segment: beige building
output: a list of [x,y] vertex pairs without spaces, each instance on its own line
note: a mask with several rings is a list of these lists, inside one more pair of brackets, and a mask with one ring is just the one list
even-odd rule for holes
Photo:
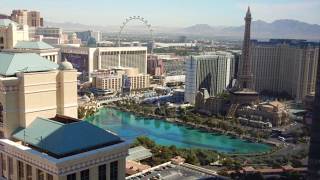
[[107,69],[111,67],[127,67],[138,68],[139,72],[140,73],[147,74],[147,47],[99,47],[98,49],[97,47],[97,52],[95,57],[95,61],[94,66],[95,64],[96,69]]
[[81,39],[78,38],[76,33],[72,33],[69,38],[69,42],[67,43],[72,44],[80,44],[81,46]]
[[25,53],[6,53],[0,53],[0,61],[1,65],[0,72],[0,100],[3,110],[3,119],[1,131],[5,137],[9,137],[18,127],[27,127],[37,116],[49,118],[58,114],[69,116],[77,118],[77,90],[76,71],[72,69],[64,70],[58,70],[58,65],[47,60],[35,54]]
[[12,20],[18,23],[18,24],[27,25],[30,27],[36,27],[43,26],[43,19],[44,18],[40,17],[40,12],[36,11],[20,10],[13,10],[11,16],[11,20]]
[[104,89],[116,91],[121,92],[123,87],[127,83],[123,82],[127,79],[130,87],[130,90],[136,90],[148,88],[150,87],[150,75],[146,74],[141,74],[137,68],[124,68],[118,67],[120,68],[113,68],[106,70],[99,70],[94,73],[93,83],[97,89]]
[[315,91],[316,71],[319,53],[318,52],[319,45],[310,42],[290,40],[272,40],[268,42],[252,42],[251,53],[253,72],[255,79],[255,87],[256,91],[261,92],[265,91],[267,92],[279,94],[284,92],[291,96],[298,101],[302,101],[306,95]]
[[254,106],[245,106],[238,108],[236,113],[238,117],[246,118],[246,119],[259,122],[270,123],[274,126],[286,125],[289,121],[289,114],[285,104],[282,103],[278,101],[270,101],[272,102],[267,102],[259,103],[258,105]]
[[147,74],[147,47],[100,47],[96,48],[88,47],[80,47],[62,46],[61,44],[60,48],[61,52],[61,59],[66,59],[73,64],[73,65],[78,71],[82,73],[79,80],[86,81],[92,81],[92,73],[96,70],[103,70],[112,68],[116,67],[127,67],[138,68],[139,72],[143,74]]
[[125,158],[128,153],[129,144],[121,139],[117,135],[99,128],[85,121],[77,121],[77,78],[76,80],[77,73],[73,68],[71,63],[64,61],[58,65],[43,58],[36,54],[24,53],[14,53],[2,52],[0,56],[0,131],[2,138],[0,141],[0,179],[15,180],[74,180],[79,179],[88,180],[94,179],[121,180],[125,179]]
[[0,19],[0,51],[3,49],[10,49],[14,47],[18,41],[28,41],[29,39],[29,35],[28,26],[26,25],[20,25],[8,19]]

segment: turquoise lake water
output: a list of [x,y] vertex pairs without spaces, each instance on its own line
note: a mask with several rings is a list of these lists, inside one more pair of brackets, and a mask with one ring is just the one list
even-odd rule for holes
[[189,127],[151,118],[146,118],[138,117],[130,113],[110,108],[103,108],[94,116],[87,119],[87,121],[97,126],[107,130],[110,130],[116,133],[121,137],[128,140],[133,140],[139,136],[147,136],[153,140],[158,144],[169,146],[172,145],[183,148],[201,148],[210,149],[226,153],[257,153],[269,151],[271,148],[269,145],[257,143],[253,143],[228,136],[196,130]]

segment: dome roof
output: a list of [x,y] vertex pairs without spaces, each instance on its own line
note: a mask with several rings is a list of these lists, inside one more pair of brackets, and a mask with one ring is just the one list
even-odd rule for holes
[[74,69],[72,64],[71,63],[67,61],[67,59],[64,60],[64,61],[59,64],[59,70],[73,70]]

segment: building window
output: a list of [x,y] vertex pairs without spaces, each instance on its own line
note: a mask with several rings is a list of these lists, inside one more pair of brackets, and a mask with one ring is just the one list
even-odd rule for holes
[[3,106],[1,102],[0,105],[0,123],[3,123]]
[[53,176],[51,174],[47,174],[47,180],[53,180]]
[[2,37],[0,37],[0,44],[3,44],[4,42],[4,38]]
[[89,180],[90,175],[89,170],[90,169],[86,169],[86,170],[81,171],[80,176],[81,176],[81,180]]
[[6,169],[6,162],[4,154],[1,153],[0,156],[1,160],[0,158],[1,162],[0,161],[1,165],[1,174],[3,178],[4,176],[4,172]]
[[26,174],[27,180],[32,180],[32,167],[30,165],[26,164]]
[[17,172],[18,176],[18,180],[20,180],[24,179],[24,166],[22,162],[20,161],[16,161],[18,162],[17,165],[18,167],[17,168],[18,174]]
[[110,165],[110,180],[118,180],[118,161],[113,161],[115,162],[111,162]]
[[44,172],[38,169],[37,172],[37,180],[44,180],[45,178]]
[[106,165],[101,165],[97,168],[99,168],[98,177],[99,175],[99,180],[106,180]]
[[67,180],[76,180],[76,174],[75,173],[73,174],[67,175]]
[[13,172],[13,159],[10,157],[6,158],[8,159],[9,173],[9,178],[7,179],[12,180]]

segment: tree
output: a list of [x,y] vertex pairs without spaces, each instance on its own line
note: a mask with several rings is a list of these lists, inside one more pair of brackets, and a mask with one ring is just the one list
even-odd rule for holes
[[135,146],[141,145],[146,147],[147,148],[151,149],[155,147],[156,146],[155,142],[148,138],[149,137],[143,136],[139,136],[141,137],[137,137],[134,143]]
[[83,119],[85,117],[86,113],[85,107],[81,106],[79,106],[78,109],[78,117],[79,119]]
[[188,152],[186,159],[186,162],[190,164],[197,165],[199,164],[199,160],[197,158],[196,154],[192,151],[191,150],[189,154]]

